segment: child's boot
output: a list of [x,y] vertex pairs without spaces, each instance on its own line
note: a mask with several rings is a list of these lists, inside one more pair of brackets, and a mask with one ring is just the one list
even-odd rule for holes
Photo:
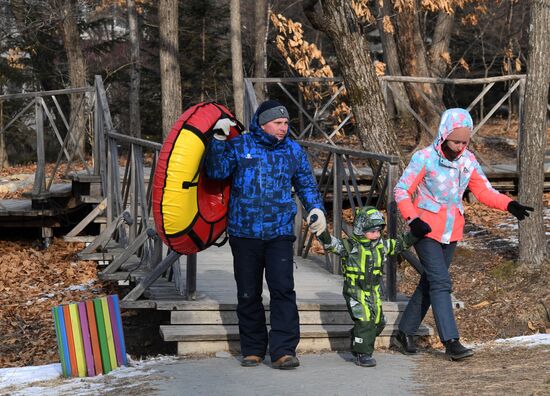
[[355,362],[358,366],[365,367],[372,367],[376,366],[376,360],[370,355],[362,353],[357,353]]

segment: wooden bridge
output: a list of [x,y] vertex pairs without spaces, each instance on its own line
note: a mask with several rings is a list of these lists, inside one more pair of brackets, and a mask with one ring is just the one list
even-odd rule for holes
[[[236,293],[232,270],[232,258],[227,246],[220,248],[212,247],[198,254],[184,257],[163,247],[155,231],[151,215],[152,171],[156,165],[161,144],[117,133],[113,126],[102,78],[96,77],[94,86],[82,89],[26,94],[15,99],[29,99],[32,103],[25,106],[19,116],[34,106],[34,116],[37,139],[37,172],[34,187],[25,202],[0,201],[0,226],[21,225],[30,218],[29,226],[41,227],[46,240],[51,237],[51,228],[57,226],[55,220],[71,211],[84,209],[86,213],[65,237],[69,241],[87,242],[87,246],[79,255],[81,259],[96,260],[101,268],[100,278],[131,287],[121,302],[122,308],[171,310],[171,324],[160,328],[165,341],[178,341],[178,352],[183,354],[236,348],[238,336],[235,313]],[[386,210],[389,236],[396,236],[397,215],[392,193],[397,177],[397,157],[339,147],[329,140],[326,144],[301,141],[314,165],[319,187],[326,201],[332,203],[330,224],[334,234],[349,233],[349,226],[341,217],[343,206],[356,207],[373,205]],[[296,262],[295,281],[301,320],[302,350],[347,348],[350,323],[341,294],[341,279],[338,259],[332,255],[318,256],[310,253],[313,239],[304,225],[305,212],[299,211],[295,221],[296,246]],[[72,124],[65,121],[66,133],[64,137],[55,123],[68,118],[63,115],[54,117],[48,101],[62,114],[60,107],[56,105],[56,95],[82,95],[90,127],[88,133],[93,139],[91,162],[82,154],[68,153]],[[388,325],[379,342],[387,346],[406,303],[405,299],[396,292],[396,263],[394,259],[388,261],[384,279],[386,300],[384,304]],[[61,146],[54,173],[48,178],[45,171],[44,138],[44,113],[50,122],[49,130],[55,134]],[[500,169],[494,166],[486,171],[497,187],[512,191],[517,185],[517,174],[513,167]],[[299,109],[311,123],[306,129],[320,128],[314,117],[301,105]],[[69,183],[57,184],[56,172],[63,164]],[[251,97],[252,81],[247,81],[247,108],[252,111],[255,99]],[[99,223],[101,232],[95,235],[83,235],[94,222]],[[81,170],[69,172],[74,158],[81,158]],[[419,268],[413,254],[407,254],[406,258]],[[546,163],[546,184],[550,181],[550,170]],[[419,333],[428,334],[432,330],[423,326]],[[0,97],[0,102],[15,98],[9,95]],[[372,168],[365,169],[364,162],[372,163]],[[269,302],[267,293],[264,298],[267,310]],[[294,78],[290,83],[305,82]],[[333,132],[323,132],[329,139]],[[286,82],[277,78],[280,85]]]

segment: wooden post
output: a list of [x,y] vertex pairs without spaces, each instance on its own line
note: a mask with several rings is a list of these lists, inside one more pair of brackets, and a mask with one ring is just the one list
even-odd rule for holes
[[[114,180],[114,176],[113,161],[112,157],[113,153],[110,147],[112,144],[116,144],[116,142],[109,138],[107,138],[107,178],[106,182],[107,186],[106,195],[108,199],[107,212],[107,225],[111,222],[115,216],[115,212],[114,205],[115,204],[113,191],[115,187],[113,186]],[[118,166],[118,165],[115,159],[115,165]]]
[[302,232],[303,218],[303,207],[297,195],[296,195],[294,199],[297,207],[297,212],[294,221],[294,235],[296,236],[296,240],[294,243],[295,251],[295,255],[299,256],[302,254],[303,246],[303,241],[305,237]]
[[186,283],[186,300],[196,300],[196,289],[197,267],[197,254],[192,254],[187,256],[187,260]]
[[138,207],[137,203],[138,199],[138,183],[143,183],[143,180],[139,180],[137,177],[137,168],[136,164],[138,160],[136,153],[136,149],[134,144],[130,144],[131,156],[131,161],[130,165],[131,173],[131,177],[129,189],[130,212],[133,219],[133,223],[129,228],[129,241],[132,242],[135,238],[137,234],[138,212]]
[[[333,176],[333,220],[334,236],[337,238],[341,238],[342,226],[342,196],[341,191],[343,175],[342,174],[342,154],[334,153]],[[332,254],[332,267],[331,272],[335,274],[340,273],[340,260],[338,256]]]
[[162,262],[158,265],[132,290],[124,297],[123,301],[136,301],[150,285],[151,285],[171,266],[173,262],[177,260],[181,256],[177,253],[172,251]]
[[96,143],[98,152],[99,172],[100,172],[102,188],[104,196],[107,196],[108,188],[106,178],[108,174],[107,170],[108,162],[108,155],[106,147],[105,132],[104,123],[107,118],[105,116],[102,103],[104,95],[100,95],[100,91],[103,87],[102,81],[100,76],[96,76],[96,88],[95,93],[96,93],[97,131],[97,143]]
[[[93,145],[92,149],[93,161],[93,167],[94,165],[93,174],[96,175],[101,175],[100,162],[100,124],[102,128],[101,111],[100,112],[101,106],[99,102],[100,99],[97,90],[97,86],[95,83],[94,90],[94,95],[95,99],[94,101],[93,126]],[[103,194],[105,194],[105,190],[103,190]]]
[[37,156],[37,166],[32,195],[39,195],[43,193],[45,189],[45,157],[44,134],[43,110],[39,98],[35,97],[34,101],[35,107],[35,122],[36,134]]
[[[305,126],[304,123],[304,119],[302,111],[299,110],[299,133],[301,134],[304,130]],[[303,108],[303,95],[299,85],[298,86],[298,95],[299,99],[300,109]]]
[[[386,191],[387,212],[388,234],[389,238],[395,239],[397,235],[397,215],[396,204],[393,193],[396,182],[396,178],[398,170],[397,164],[391,164],[390,162],[387,177],[388,179]],[[385,270],[386,274],[386,285],[387,297],[389,301],[396,301],[396,257],[392,255],[388,257]]]

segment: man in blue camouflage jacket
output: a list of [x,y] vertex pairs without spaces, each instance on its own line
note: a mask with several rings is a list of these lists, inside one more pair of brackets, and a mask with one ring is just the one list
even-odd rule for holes
[[[208,177],[215,179],[232,178],[227,230],[234,260],[234,271],[238,295],[237,314],[238,318],[242,359],[241,365],[247,367],[257,366],[263,361],[268,345],[273,368],[290,369],[300,366],[295,352],[300,338],[299,321],[293,275],[293,243],[295,239],[293,228],[296,206],[292,194],[293,187],[308,212],[308,223],[314,218],[309,230],[318,234],[327,227],[322,201],[305,152],[299,145],[288,137],[289,117],[287,109],[277,101],[269,100],[260,105],[252,118],[250,132],[226,141],[232,121],[223,118],[214,126],[214,137],[207,148],[206,159],[206,172]],[[268,336],[262,297],[263,277],[264,272],[270,295],[270,331]]]

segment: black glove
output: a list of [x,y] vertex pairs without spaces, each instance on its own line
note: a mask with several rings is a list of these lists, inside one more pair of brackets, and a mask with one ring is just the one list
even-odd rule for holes
[[519,220],[522,220],[526,218],[524,217],[529,217],[529,211],[534,211],[534,207],[525,206],[516,201],[512,201],[508,204],[507,209],[507,211],[513,215]]
[[422,238],[427,234],[431,232],[432,230],[429,224],[425,222],[418,217],[417,216],[409,225],[412,234],[417,238]]
[[331,243],[332,239],[330,234],[326,228],[320,235],[317,235],[317,237],[319,240],[319,241],[325,245],[327,245]]

